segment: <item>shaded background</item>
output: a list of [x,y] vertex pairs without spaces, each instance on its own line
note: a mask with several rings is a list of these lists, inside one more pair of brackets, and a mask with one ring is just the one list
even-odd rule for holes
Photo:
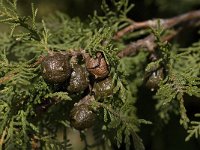
[[[193,138],[188,142],[184,142],[184,140],[187,135],[186,131],[179,124],[179,116],[173,116],[168,125],[159,125],[163,128],[159,128],[155,125],[142,126],[141,130],[140,135],[143,140],[147,150],[179,150],[177,149],[186,150],[200,150],[200,139]],[[59,10],[60,11],[66,13],[72,17],[80,17],[83,21],[87,21],[88,15],[92,15],[94,10],[96,10],[101,14],[100,8],[101,0],[19,0],[19,4],[21,13],[27,14],[31,14],[31,10],[30,3],[33,2],[39,10],[38,14],[38,18],[41,19],[42,17]],[[134,3],[136,5],[128,15],[131,19],[138,21],[160,17],[164,18],[166,17],[170,17],[186,12],[190,10],[195,10],[200,9],[200,0],[130,0],[130,3]],[[137,103],[138,111],[139,118],[143,118],[155,122],[156,118],[156,113],[154,107],[155,101],[151,99],[152,93],[142,87],[142,88],[139,94],[140,99]],[[177,36],[175,40],[181,47],[185,47],[196,41],[200,38],[197,32],[200,29],[187,29],[189,30],[182,31],[178,37]],[[200,107],[195,98],[190,98],[185,102],[189,117],[193,116],[194,112],[200,112]]]
[[[101,15],[101,10],[100,6],[102,0],[18,0],[22,15],[23,14],[31,14],[31,7],[30,3],[34,3],[39,10],[38,13],[38,18],[42,19],[41,18],[55,12],[56,11],[60,11],[67,14],[72,17],[77,17],[81,18],[82,21],[87,21],[88,19],[88,15],[92,15],[94,10],[97,10]],[[129,17],[136,21],[142,21],[147,19],[172,17],[176,15],[181,14],[188,11],[200,9],[200,0],[129,0],[129,2],[135,4],[134,8],[129,12],[128,17]],[[200,37],[197,33],[197,29],[188,29],[184,30],[188,32],[184,32],[184,31],[180,33],[180,36],[176,38],[176,42],[177,42],[183,47],[189,46],[192,42],[196,41]],[[106,0],[109,4],[111,0]]]
[[[134,17],[135,20],[141,20],[158,17],[168,17],[172,16],[191,10],[199,9],[200,7],[200,1],[198,0],[146,0],[129,0],[129,2],[135,4],[135,6],[131,12],[129,13],[129,17]],[[100,8],[101,0],[18,0],[20,5],[23,9],[23,11],[31,13],[30,7],[30,3],[32,2],[38,6],[39,10],[39,15],[42,16],[46,15],[53,12],[57,10],[64,12],[73,17],[77,16],[83,19],[87,18],[88,15],[93,13],[94,10],[100,10]],[[107,0],[109,4],[109,2],[111,0]]]

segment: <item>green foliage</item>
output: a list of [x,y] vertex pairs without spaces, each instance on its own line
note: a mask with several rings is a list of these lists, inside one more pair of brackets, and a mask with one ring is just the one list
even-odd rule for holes
[[[200,134],[200,122],[198,121],[191,121],[191,127],[189,127],[188,131],[188,135],[185,140],[188,141],[189,141],[192,136],[195,136],[195,138],[198,138]],[[195,114],[195,117],[200,117],[200,114]]]
[[102,129],[108,132],[109,133],[114,131],[112,130],[116,130],[117,134],[115,138],[117,142],[117,146],[120,147],[120,146],[123,142],[126,143],[126,149],[130,148],[131,141],[130,136],[133,140],[133,142],[136,150],[143,150],[144,148],[142,141],[135,132],[139,130],[138,126],[142,123],[146,124],[150,124],[150,122],[141,120],[137,118],[135,105],[138,89],[138,88],[143,82],[143,70],[140,69],[143,68],[143,67],[146,60],[146,56],[147,54],[143,52],[142,52],[133,58],[125,58],[121,59],[119,64],[118,67],[118,74],[121,74],[120,78],[113,79],[114,81],[117,80],[117,84],[115,88],[115,89],[119,95],[114,95],[107,103],[109,104],[103,104],[101,103],[95,104],[103,108],[104,116],[103,121],[109,125]]
[[103,13],[103,15],[101,16],[98,15],[96,11],[95,11],[93,16],[92,18],[92,22],[89,24],[92,26],[98,27],[99,26],[105,26],[112,27],[111,29],[116,32],[117,30],[122,28],[126,26],[126,25],[131,23],[131,21],[127,18],[127,14],[133,7],[133,5],[131,5],[130,6],[129,1],[125,0],[119,0],[121,1],[113,0],[112,3],[112,9],[106,2],[106,0],[102,0],[102,4],[101,6]]
[[[99,147],[107,145],[112,149],[114,144],[119,148],[124,144],[128,150],[133,144],[136,150],[144,150],[144,146],[141,139],[137,134],[140,130],[140,124],[151,124],[151,122],[143,119],[138,119],[137,112],[136,103],[139,98],[138,94],[140,88],[144,86],[144,72],[151,73],[159,68],[163,68],[165,76],[163,80],[159,83],[159,87],[154,96],[156,100],[156,110],[161,119],[167,123],[170,118],[171,112],[180,115],[180,123],[187,129],[189,134],[186,140],[189,140],[193,135],[199,137],[199,121],[190,121],[185,107],[184,102],[186,96],[200,97],[200,79],[199,77],[200,67],[199,63],[200,59],[200,42],[195,43],[192,47],[184,48],[174,47],[168,43],[161,40],[161,37],[167,32],[161,27],[159,21],[157,28],[144,30],[134,32],[124,40],[114,41],[113,37],[115,33],[124,27],[132,23],[126,16],[132,7],[127,0],[112,0],[112,8],[103,0],[102,3],[103,16],[99,16],[96,11],[90,18],[90,22],[83,22],[78,18],[71,18],[65,14],[58,12],[48,16],[41,21],[36,22],[37,9],[32,4],[32,16],[21,16],[18,11],[17,5],[17,1],[1,0],[0,7],[0,22],[10,25],[11,33],[0,33],[0,52],[0,143],[1,149],[30,149],[38,145],[43,149],[68,149],[72,147],[71,142],[68,138],[66,130],[70,127],[70,118],[69,114],[74,105],[86,96],[93,93],[91,91],[79,93],[68,93],[66,89],[67,85],[51,85],[45,82],[41,75],[40,64],[44,56],[53,52],[61,52],[66,54],[73,53],[88,53],[94,57],[98,51],[103,53],[111,71],[110,74],[114,88],[112,96],[92,101],[90,105],[93,111],[97,114],[97,118],[93,133],[96,140],[92,146],[88,144],[85,131],[79,133],[85,144],[85,149],[93,147]],[[148,53],[141,50],[136,56],[130,57],[126,57],[119,59],[117,55],[121,48],[125,46],[127,41],[139,36],[145,35],[151,32],[154,34],[157,46],[155,52],[161,57],[156,61],[147,64]],[[61,140],[57,138],[57,134],[60,129],[63,129],[63,136]]]
[[[13,36],[13,34],[17,27],[22,27],[29,31],[28,32],[20,33],[19,34],[20,38],[22,36],[28,36],[37,40],[40,40],[40,36],[37,30],[36,29],[35,20],[37,13],[37,9],[34,9],[34,7],[32,4],[32,17],[23,17],[18,14],[17,5],[17,0],[10,1],[8,0],[7,1],[1,0],[0,4],[1,12],[0,10],[1,17],[0,22],[9,24],[11,26],[11,30],[10,35]],[[31,21],[32,25],[29,25],[29,21]]]
[[[178,104],[178,106],[180,117],[180,124],[182,124],[186,129],[188,128],[189,118],[187,117],[186,110],[184,104],[184,96],[187,95],[191,96],[200,97],[200,91],[199,87],[200,83],[199,72],[199,55],[200,57],[199,48],[199,44],[197,43],[192,47],[183,49],[181,48],[175,48],[170,51],[171,55],[170,53],[168,64],[166,65],[167,76],[160,84],[160,87],[155,96],[156,99],[158,99],[158,102],[156,106],[156,109],[160,111],[160,115],[166,122],[169,118],[168,112],[169,112],[176,109]],[[175,108],[171,108],[169,107],[174,107]],[[172,101],[176,100],[176,102]]]
[[[2,149],[29,149],[39,143],[42,148],[47,149],[65,149],[71,147],[68,140],[66,134],[61,141],[56,139],[56,132],[61,128],[69,128],[69,112],[73,106],[81,97],[81,95],[75,95],[62,91],[57,92],[54,85],[47,85],[41,76],[39,63],[42,55],[55,51],[69,52],[73,50],[79,52],[84,50],[92,55],[99,51],[103,52],[107,62],[111,67],[111,75],[113,75],[113,83],[115,87],[113,98],[108,98],[101,102],[94,103],[94,108],[103,108],[104,124],[100,127],[106,141],[113,139],[112,143],[116,143],[119,147],[124,141],[128,150],[132,142],[131,137],[133,138],[136,149],[140,150],[144,149],[142,141],[136,133],[139,129],[140,123],[149,123],[141,120],[137,119],[135,106],[137,89],[142,83],[142,72],[139,70],[140,66],[140,58],[145,58],[145,54],[138,55],[139,58],[126,60],[138,68],[132,73],[130,68],[119,69],[126,63],[124,60],[119,61],[116,55],[118,51],[112,40],[113,34],[119,29],[127,25],[129,21],[125,16],[132,6],[128,6],[128,1],[113,1],[115,10],[110,9],[104,0],[102,6],[106,16],[99,16],[95,13],[90,23],[83,23],[77,18],[72,19],[66,15],[58,12],[45,18],[40,23],[36,23],[37,8],[36,10],[32,4],[32,17],[26,16],[20,16],[17,9],[17,1],[1,1],[1,22],[10,25],[11,30],[10,34],[5,33],[1,34],[2,39],[0,43],[1,48],[0,59],[0,81],[1,85],[0,106],[1,114],[0,123],[1,125],[0,132],[2,144]],[[130,74],[136,73],[135,80],[132,85],[128,85],[126,80],[130,80]],[[112,133],[112,129],[116,130],[116,136],[108,133]],[[99,112],[99,118],[103,115]],[[118,110],[121,114],[116,114]],[[126,74],[123,73],[127,70]],[[109,16],[110,20],[107,19]]]

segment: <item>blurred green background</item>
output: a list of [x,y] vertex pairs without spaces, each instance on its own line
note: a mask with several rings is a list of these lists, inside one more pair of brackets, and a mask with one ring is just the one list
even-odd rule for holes
[[[41,19],[43,17],[53,13],[56,11],[60,11],[67,14],[72,17],[77,17],[81,18],[82,21],[88,21],[88,15],[92,15],[95,9],[100,15],[101,13],[101,9],[100,7],[102,0],[18,0],[21,12],[23,14],[28,15],[26,14],[31,14],[31,7],[30,3],[34,3],[39,10],[38,13],[38,19]],[[172,17],[176,15],[178,15],[191,10],[195,10],[200,9],[200,0],[129,0],[130,5],[131,4],[135,4],[134,8],[128,13],[128,17],[129,17],[136,21],[142,21],[147,19]],[[183,30],[180,34],[180,36],[176,38],[176,41],[180,46],[185,47],[189,45],[193,42],[198,40],[197,39],[199,38],[199,34],[197,34],[197,29],[186,29],[188,30]],[[112,0],[106,0],[108,4],[112,4],[111,3]]]
[[[135,6],[131,12],[129,13],[129,17],[134,17],[135,20],[143,20],[148,18],[163,17],[168,17],[172,16],[191,10],[199,9],[200,7],[200,0],[129,0],[129,2],[135,4]],[[30,4],[32,1],[39,9],[39,16],[43,16],[58,10],[66,13],[73,17],[77,16],[83,19],[83,20],[87,18],[88,15],[93,13],[94,10],[100,10],[100,8],[101,0],[18,0],[20,5],[23,9],[23,10],[26,14],[27,12],[31,13]],[[111,0],[105,0],[109,3],[110,3]]]
[[[142,126],[141,130],[140,135],[143,140],[147,150],[200,150],[200,139],[193,139],[188,142],[183,142],[187,134],[185,130],[179,124],[179,117],[173,116],[171,120],[168,125],[159,125],[161,124],[146,126]],[[33,2],[39,10],[38,13],[38,18],[40,19],[43,17],[55,12],[56,11],[60,11],[65,13],[72,17],[80,17],[82,21],[86,21],[88,16],[88,15],[92,15],[94,10],[96,10],[101,14],[100,8],[101,0],[18,0],[21,13],[24,14],[31,14],[31,3]],[[130,0],[130,3],[134,3],[135,6],[128,15],[131,19],[138,21],[160,17],[164,18],[166,17],[170,17],[186,12],[190,10],[195,10],[200,9],[200,0]],[[154,107],[155,102],[150,97],[154,94],[143,88],[139,94],[140,98],[137,104],[139,118],[143,118],[155,122],[156,120],[156,113]],[[198,29],[192,29],[188,31],[180,34],[183,36],[176,38],[180,45],[186,46],[193,42],[198,40],[200,36],[196,33]],[[200,106],[196,103],[194,99],[191,99],[186,102],[186,106],[188,110],[188,114],[191,118],[195,112],[200,112]],[[110,1],[108,0],[108,4]]]

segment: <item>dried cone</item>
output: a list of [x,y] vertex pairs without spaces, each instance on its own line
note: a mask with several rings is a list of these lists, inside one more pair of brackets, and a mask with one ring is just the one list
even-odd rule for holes
[[68,58],[67,56],[60,53],[53,53],[55,54],[50,54],[45,57],[44,58],[41,64],[42,75],[45,81],[49,83],[56,84],[61,83],[65,81],[70,77],[71,73],[71,68],[69,63]]
[[113,95],[113,86],[112,79],[113,78],[109,77],[103,80],[99,81],[98,81],[94,83],[93,90],[91,90],[95,93],[95,97],[99,98],[108,97]]
[[89,73],[95,76],[95,79],[101,79],[107,77],[109,73],[109,68],[107,63],[102,53],[100,52],[99,51],[96,55],[96,58],[94,58],[88,55],[86,58],[86,67]]
[[73,106],[75,107],[71,110],[70,115],[70,120],[71,126],[78,130],[83,130],[92,126],[95,120],[96,115],[91,110],[89,105],[85,104],[80,104],[82,105]]
[[70,84],[67,89],[68,89],[69,92],[78,92],[83,91],[89,86],[89,82],[87,70],[85,68],[78,64],[74,64],[73,66],[73,70],[70,78],[70,83],[68,84]]

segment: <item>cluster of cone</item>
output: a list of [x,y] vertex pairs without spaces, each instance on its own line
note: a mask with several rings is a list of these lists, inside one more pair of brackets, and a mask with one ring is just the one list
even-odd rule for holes
[[52,53],[45,56],[41,64],[41,69],[42,75],[45,81],[49,84],[60,86],[64,86],[67,92],[72,94],[81,93],[86,93],[84,97],[77,103],[75,103],[70,113],[70,118],[71,126],[79,130],[83,130],[83,129],[91,127],[95,119],[95,113],[90,106],[90,99],[99,99],[110,96],[113,92],[113,88],[112,79],[109,75],[110,71],[109,65],[108,65],[102,52],[97,52],[95,58],[86,53],[79,58],[75,57],[70,57],[69,55],[58,52],[55,53]]

